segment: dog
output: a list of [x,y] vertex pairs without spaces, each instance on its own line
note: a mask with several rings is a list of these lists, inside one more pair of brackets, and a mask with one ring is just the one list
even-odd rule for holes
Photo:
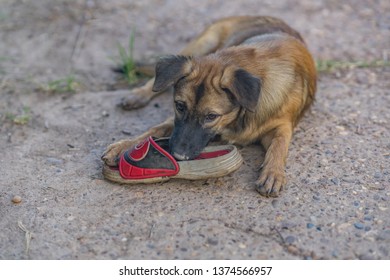
[[119,155],[148,136],[165,137],[170,136],[170,152],[177,160],[188,160],[196,158],[205,146],[218,135],[222,141],[239,145],[247,145],[259,141],[266,151],[258,179],[254,183],[254,187],[262,196],[277,197],[286,184],[285,168],[289,144],[292,138],[294,128],[305,112],[313,102],[315,97],[317,75],[314,61],[300,34],[280,19],[264,16],[236,16],[222,19],[209,26],[199,36],[189,43],[179,55],[162,56],[155,66],[155,77],[142,86],[134,90],[132,96],[122,102],[123,108],[132,109],[144,106],[156,95],[167,90],[173,89],[175,116],[152,128],[138,137],[117,142],[109,145],[102,157],[106,165],[115,166]]

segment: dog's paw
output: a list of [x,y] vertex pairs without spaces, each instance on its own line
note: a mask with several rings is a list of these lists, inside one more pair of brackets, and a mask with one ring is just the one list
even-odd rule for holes
[[259,178],[256,182],[256,190],[262,195],[268,197],[277,197],[279,194],[283,189],[286,184],[286,176],[284,170],[272,169],[263,169]]
[[118,106],[125,110],[131,110],[140,108],[144,107],[149,103],[151,99],[150,94],[147,94],[144,90],[136,89],[135,89],[130,92],[128,96],[122,98],[118,104]]
[[122,153],[123,153],[134,145],[134,142],[130,140],[123,140],[119,141],[109,145],[101,157],[105,164],[109,166],[117,166],[119,162],[119,159]]

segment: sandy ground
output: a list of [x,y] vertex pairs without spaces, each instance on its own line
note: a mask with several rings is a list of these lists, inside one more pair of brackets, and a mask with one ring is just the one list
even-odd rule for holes
[[[270,15],[280,17],[300,31],[316,59],[351,61],[387,60],[390,53],[390,5],[389,1],[327,1],[275,1],[169,0],[128,1],[0,0],[0,259],[390,259],[390,67],[349,68],[320,74],[316,103],[297,128],[289,153],[287,168],[288,186],[278,199],[259,197],[252,184],[256,177],[265,152],[255,145],[239,149],[246,161],[239,171],[223,178],[192,182],[180,180],[157,184],[127,187],[109,183],[102,178],[100,156],[107,144],[128,136],[123,133],[136,135],[172,114],[170,95],[161,95],[145,108],[128,112],[114,106],[127,91],[115,92],[126,87],[110,69],[114,64],[111,58],[118,55],[117,44],[127,45],[131,31],[135,28],[135,57],[140,60],[178,51],[205,26],[214,20],[227,15]],[[71,76],[77,84],[77,93],[47,92],[49,82]],[[21,203],[11,202],[15,195],[20,196]]]

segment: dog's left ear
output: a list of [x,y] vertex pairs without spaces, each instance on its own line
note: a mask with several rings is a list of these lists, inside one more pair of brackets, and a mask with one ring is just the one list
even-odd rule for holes
[[165,90],[170,86],[174,85],[179,79],[187,75],[186,62],[190,61],[190,57],[184,56],[177,56],[171,55],[160,58],[156,65],[154,86],[152,90],[155,92],[159,92]]
[[252,112],[256,111],[258,101],[260,96],[261,86],[261,82],[260,78],[254,76],[245,70],[243,69],[236,69],[232,71],[226,71],[222,77],[221,82],[221,86],[223,90],[233,95],[234,99],[243,107]]

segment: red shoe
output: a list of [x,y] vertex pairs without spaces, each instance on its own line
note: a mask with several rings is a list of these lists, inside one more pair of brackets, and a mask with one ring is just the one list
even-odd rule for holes
[[216,146],[206,147],[200,155],[195,160],[181,161],[176,161],[174,157],[167,152],[169,143],[169,138],[154,139],[151,136],[130,150],[126,151],[120,158],[118,167],[103,166],[103,174],[105,178],[111,181],[123,184],[152,183],[166,181],[172,178],[195,180],[224,176],[238,169],[242,163],[242,158],[236,147],[232,145]]

